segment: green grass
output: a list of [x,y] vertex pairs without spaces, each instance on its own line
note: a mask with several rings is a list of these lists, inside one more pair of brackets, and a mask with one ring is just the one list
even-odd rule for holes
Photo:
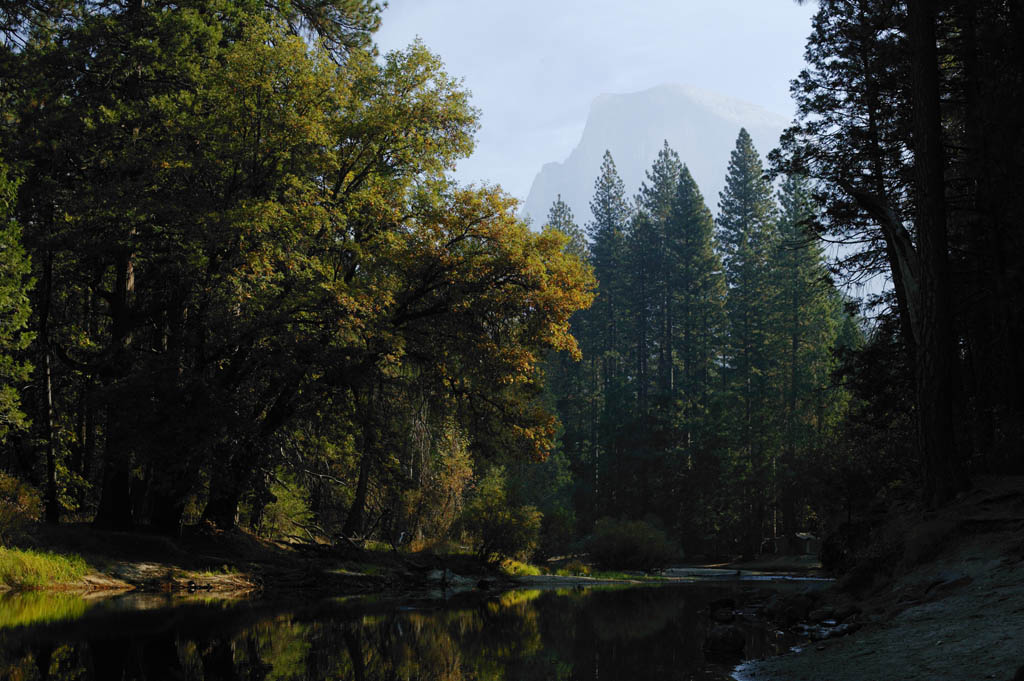
[[89,572],[89,567],[82,557],[72,554],[68,555],[0,547],[0,584],[15,589],[38,589],[76,582]]
[[505,559],[501,564],[502,571],[511,576],[538,576],[546,573],[542,569],[530,564],[511,559]]

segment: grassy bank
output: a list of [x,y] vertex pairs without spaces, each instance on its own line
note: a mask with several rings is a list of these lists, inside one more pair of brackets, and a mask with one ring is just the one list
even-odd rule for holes
[[37,589],[77,583],[91,570],[83,558],[74,554],[64,554],[0,547],[0,589]]

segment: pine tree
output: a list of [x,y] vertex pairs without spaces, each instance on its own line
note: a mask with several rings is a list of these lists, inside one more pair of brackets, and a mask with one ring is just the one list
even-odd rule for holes
[[0,443],[10,430],[24,428],[26,424],[25,416],[21,409],[18,385],[28,380],[31,368],[24,360],[21,354],[31,341],[31,335],[26,328],[30,312],[28,295],[30,263],[20,239],[21,231],[18,225],[12,218],[16,184],[8,175],[7,167],[0,161]]
[[775,414],[773,410],[772,393],[777,375],[778,339],[774,334],[772,279],[767,255],[777,243],[775,207],[770,186],[764,176],[760,158],[747,131],[742,129],[731,155],[725,188],[720,195],[718,228],[728,289],[727,312],[729,335],[726,352],[727,386],[730,406],[727,411],[734,420],[731,432],[733,450],[737,454],[738,476],[742,481],[740,490],[742,532],[745,538],[744,553],[756,554],[767,515],[773,476]]
[[674,381],[673,339],[674,335],[673,296],[668,271],[670,267],[667,245],[673,226],[671,218],[682,169],[682,165],[678,156],[665,141],[657,157],[649,170],[636,198],[636,206],[650,221],[635,233],[635,253],[645,261],[635,263],[631,269],[636,272],[642,268],[650,278],[650,299],[643,301],[652,331],[651,339],[657,363],[654,382],[657,388],[659,401],[663,404],[671,400]]
[[839,390],[832,387],[832,374],[835,367],[835,348],[844,314],[839,294],[832,284],[820,243],[808,225],[817,214],[808,182],[799,176],[787,176],[779,193],[779,244],[771,254],[771,267],[775,282],[773,288],[781,350],[779,380],[782,387],[780,457],[778,463],[776,486],[776,504],[782,513],[782,532],[795,532],[798,497],[797,478],[812,471],[814,455],[820,455],[845,402]]
[[576,223],[571,209],[561,198],[560,193],[549,210],[546,225],[565,235],[569,240],[564,252],[574,255],[585,261],[588,257],[588,246],[584,232]]
[[[571,320],[573,333],[579,340],[584,356],[582,361],[576,361],[566,352],[552,352],[548,355],[545,368],[546,389],[562,424],[560,457],[567,460],[579,470],[585,467],[585,461],[593,448],[592,438],[596,435],[591,421],[595,418],[598,389],[594,377],[597,371],[598,359],[591,350],[589,328],[593,323],[588,309],[575,314]],[[563,251],[585,262],[589,260],[589,248],[583,231],[576,223],[570,207],[558,196],[549,210],[544,229],[553,229],[568,238]]]
[[675,503],[679,510],[677,521],[686,542],[695,550],[702,550],[698,540],[713,531],[714,490],[719,489],[716,411],[720,361],[725,331],[725,301],[726,291],[721,259],[716,248],[713,217],[687,167],[683,166],[674,198],[666,238],[666,281],[673,308],[672,344],[675,351],[674,365],[673,402],[676,409],[677,456],[672,469],[678,482]]
[[611,489],[607,468],[615,458],[620,438],[618,431],[626,405],[622,345],[625,341],[628,316],[626,300],[627,284],[625,274],[627,233],[632,210],[610,152],[606,151],[594,187],[594,195],[590,203],[593,219],[585,228],[590,241],[591,261],[598,284],[598,295],[587,315],[587,331],[584,352],[588,350],[594,361],[591,371],[592,388],[595,398],[591,406],[591,447],[588,470],[590,506],[587,510],[590,516],[610,500]]

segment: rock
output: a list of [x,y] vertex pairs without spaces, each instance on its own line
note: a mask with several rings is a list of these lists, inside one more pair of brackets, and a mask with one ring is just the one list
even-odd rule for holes
[[745,646],[746,637],[741,629],[733,625],[726,624],[713,626],[707,634],[704,643],[704,651],[715,654],[741,654]]
[[841,624],[834,627],[817,627],[819,626],[808,627],[806,631],[812,641],[821,641],[851,634],[859,629],[861,625],[855,624]]
[[456,574],[446,568],[445,570],[434,570],[428,573],[427,580],[431,582],[436,582],[445,588],[459,587],[462,588],[471,588],[475,586],[477,582],[473,579]]

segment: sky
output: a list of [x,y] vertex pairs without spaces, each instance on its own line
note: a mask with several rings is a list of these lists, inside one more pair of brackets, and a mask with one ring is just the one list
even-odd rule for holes
[[789,118],[794,108],[789,98],[789,82],[802,69],[804,48],[815,3],[798,4],[792,0],[532,0],[389,0],[376,40],[382,52],[405,47],[418,37],[445,62],[449,75],[462,79],[481,115],[475,153],[460,163],[454,176],[463,183],[499,184],[509,193],[523,200],[543,163],[565,160],[580,138],[592,100],[600,94],[640,91],[665,82],[691,85],[763,106]]

